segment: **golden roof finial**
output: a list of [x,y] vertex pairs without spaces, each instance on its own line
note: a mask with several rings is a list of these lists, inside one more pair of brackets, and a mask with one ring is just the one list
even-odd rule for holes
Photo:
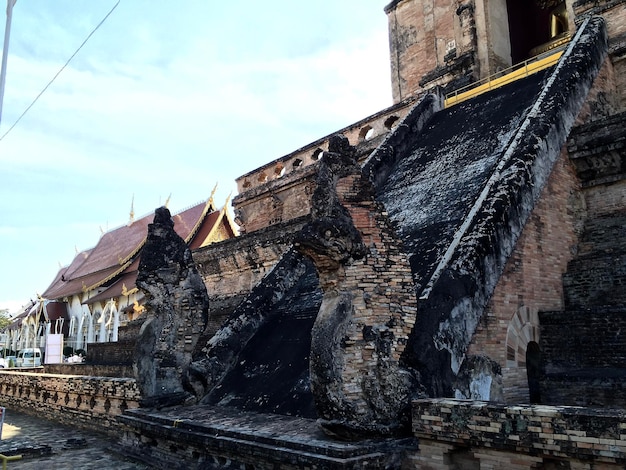
[[214,196],[216,192],[218,185],[218,183],[216,183],[212,191],[208,201],[210,205],[214,208]]
[[165,202],[164,206],[167,208],[169,208],[170,198],[171,200],[172,193],[170,193]]
[[128,225],[131,225],[134,221],[135,212],[134,211],[134,193],[132,196],[131,202],[131,206],[129,216],[129,220]]

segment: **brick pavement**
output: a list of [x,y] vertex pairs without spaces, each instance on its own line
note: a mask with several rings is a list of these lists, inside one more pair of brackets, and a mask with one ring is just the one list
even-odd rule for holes
[[7,408],[0,444],[0,453],[6,455],[23,454],[22,460],[7,463],[8,470],[29,470],[54,469],[89,470],[93,469],[140,470],[150,468],[145,465],[131,460],[116,452],[117,446],[115,440],[104,434],[88,431],[75,427],[70,427],[12,410]]

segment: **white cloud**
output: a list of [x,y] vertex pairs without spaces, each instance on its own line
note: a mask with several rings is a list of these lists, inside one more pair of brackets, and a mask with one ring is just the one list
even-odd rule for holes
[[[94,245],[99,236],[98,225],[114,227],[126,222],[133,194],[136,214],[149,213],[171,194],[174,212],[207,198],[216,182],[220,182],[216,201],[223,201],[235,187],[234,178],[391,104],[384,1],[375,7],[356,1],[307,3],[300,18],[291,2],[277,2],[274,9],[260,3],[246,3],[246,13],[240,13],[241,4],[192,1],[174,8],[140,0],[123,2],[0,146],[0,214],[0,259],[11,268],[0,275],[0,300],[45,289],[61,263],[71,262],[75,244],[80,250]],[[15,15],[1,133],[3,133],[54,75],[114,2],[55,0],[56,9],[46,0],[32,0]],[[371,8],[378,22],[376,27],[365,10]]]

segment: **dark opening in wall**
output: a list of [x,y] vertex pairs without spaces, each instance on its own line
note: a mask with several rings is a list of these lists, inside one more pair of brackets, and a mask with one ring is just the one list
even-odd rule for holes
[[311,160],[316,161],[317,161],[321,158],[323,154],[323,150],[320,148],[319,148],[315,150],[311,156]]
[[555,38],[567,32],[567,19],[564,1],[552,0],[507,0],[507,4],[510,38],[512,64],[519,63],[543,51],[540,46],[549,44]]
[[541,352],[538,343],[532,341],[528,343],[526,353],[526,364],[530,404],[541,403],[540,385],[541,369]]

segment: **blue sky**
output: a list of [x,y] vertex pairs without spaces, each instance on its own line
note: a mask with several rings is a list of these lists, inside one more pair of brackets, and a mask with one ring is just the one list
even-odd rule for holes
[[[174,213],[208,198],[217,182],[216,202],[221,205],[236,188],[234,178],[391,105],[387,20],[383,9],[389,0],[318,0],[314,2],[236,0],[232,1],[187,0],[173,3],[160,0],[121,0],[116,9],[19,123],[0,143],[0,307],[13,311],[46,289],[61,265],[70,263],[76,252],[96,245],[101,233],[127,223],[132,197],[137,217],[151,212],[171,195],[170,208]],[[18,0],[14,7],[1,131],[2,136],[115,4],[118,0]],[[4,14],[0,26],[4,35]]]

